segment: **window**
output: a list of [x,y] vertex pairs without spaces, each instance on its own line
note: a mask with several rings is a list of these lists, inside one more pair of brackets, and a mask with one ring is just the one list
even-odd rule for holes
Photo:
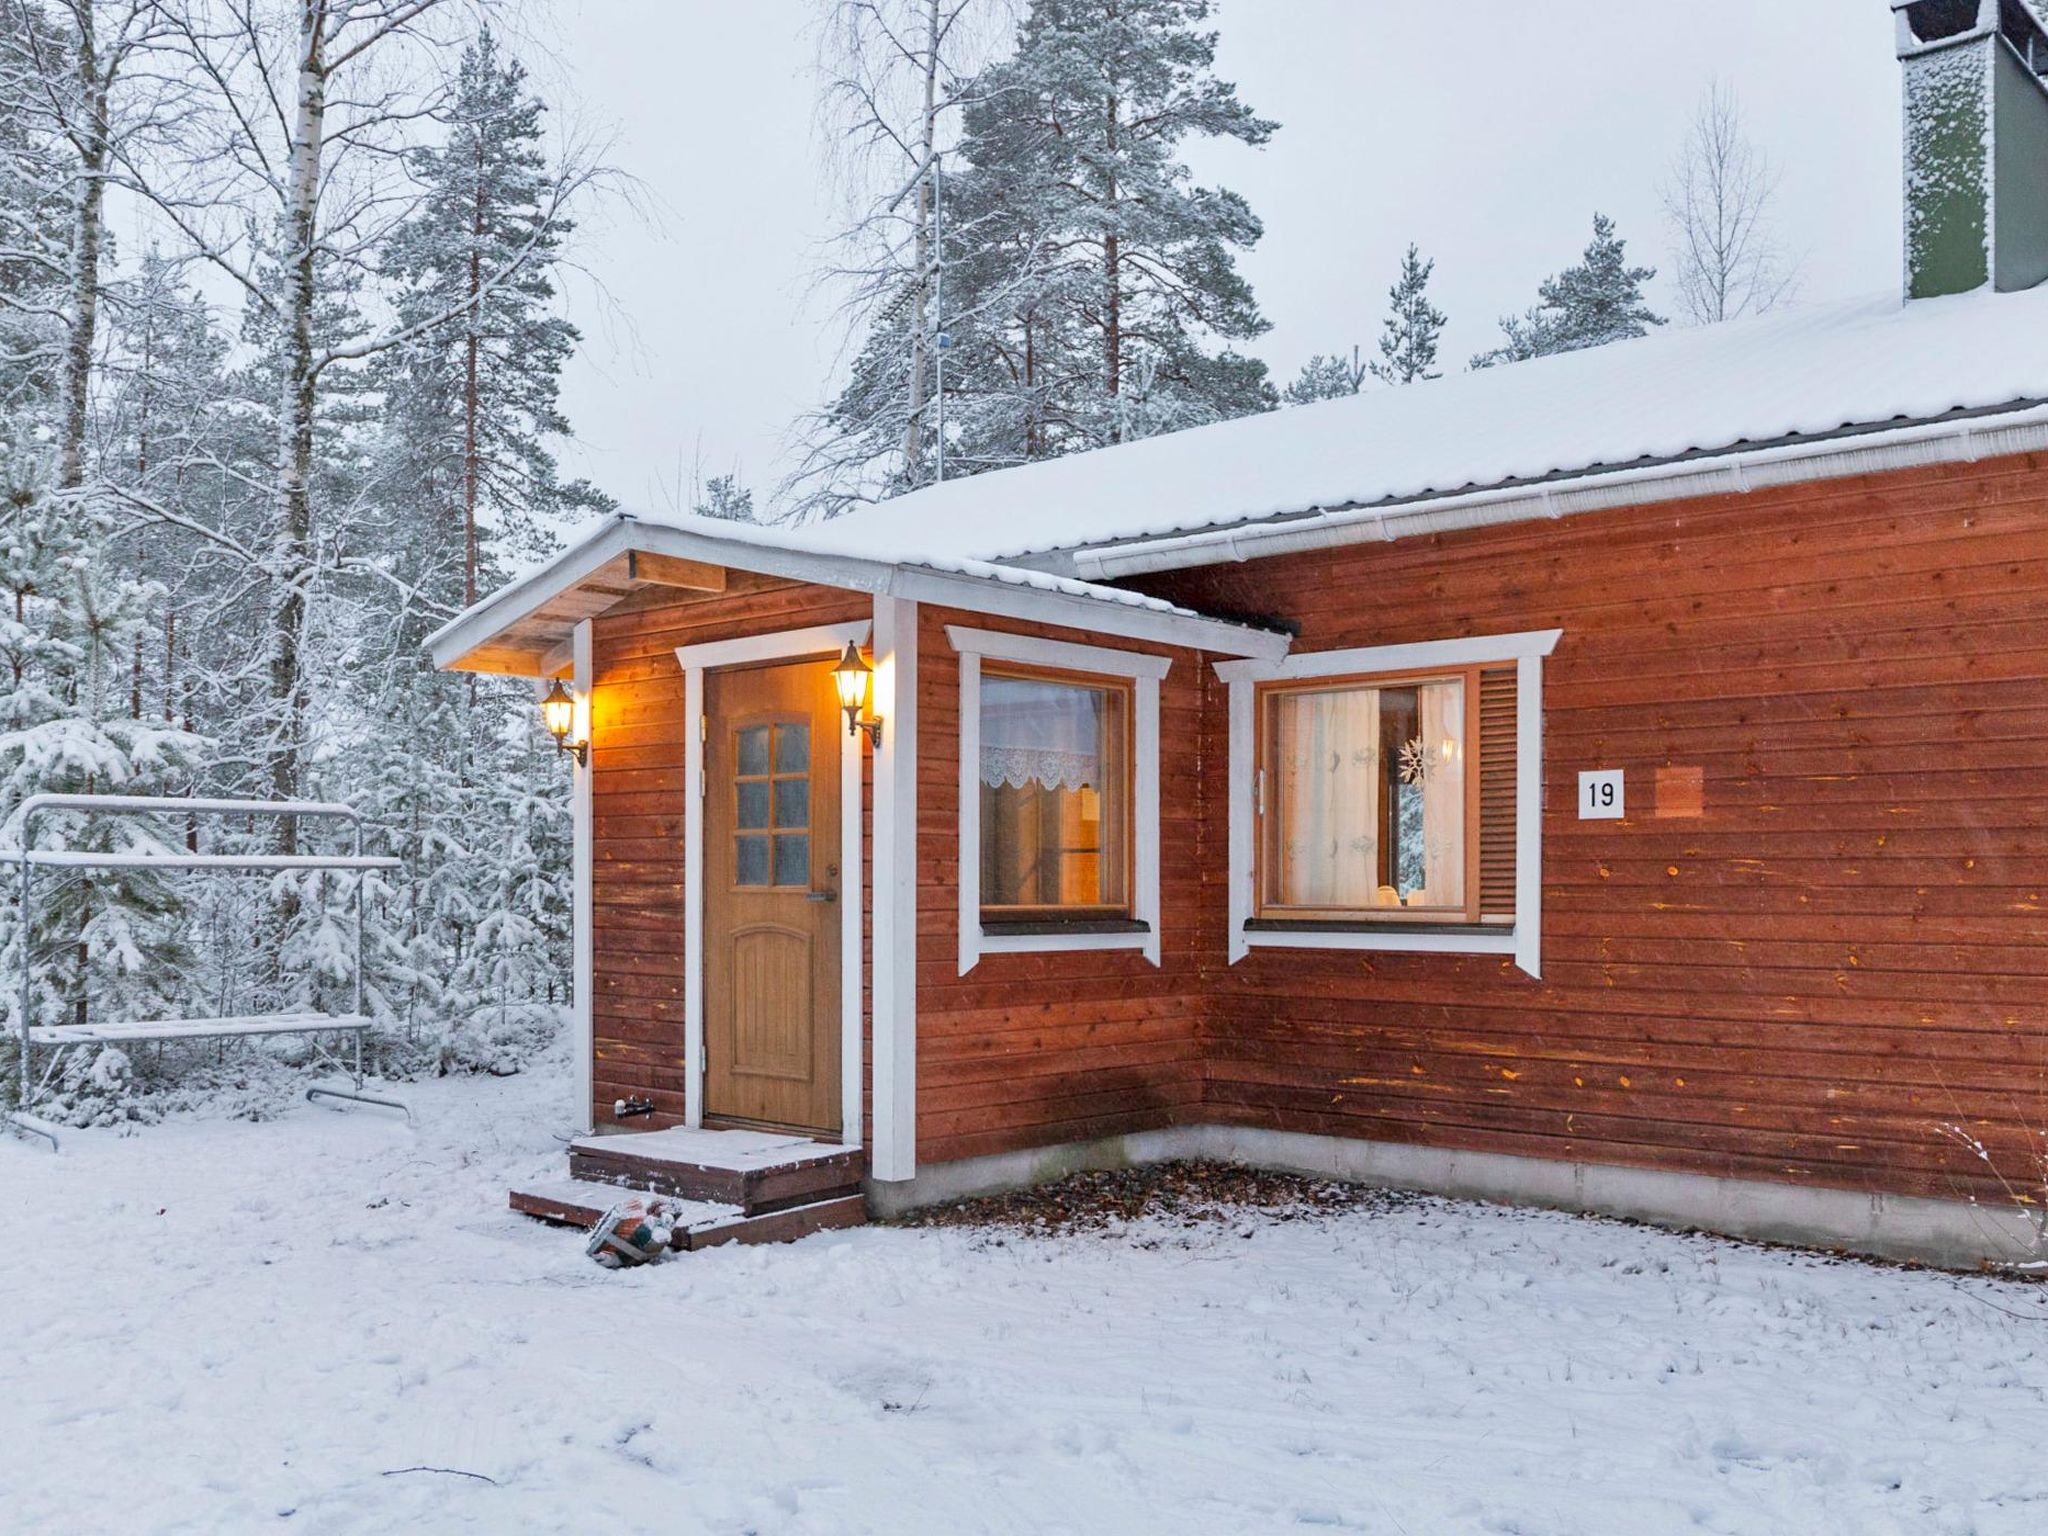
[[1215,664],[1229,694],[1229,957],[1233,964],[1260,947],[1507,955],[1532,976],[1539,974],[1541,882],[1542,669],[1561,632],[1555,630],[1292,655],[1277,661],[1244,660]]
[[810,798],[809,723],[779,722],[743,728],[736,733],[734,884],[743,887],[807,887],[810,882]]
[[980,690],[981,901],[985,918],[1051,918],[1087,914],[1129,915],[1129,686],[984,670]]
[[1258,908],[1260,917],[1359,918],[1387,921],[1467,922],[1479,920],[1478,837],[1477,775],[1467,773],[1468,743],[1477,738],[1480,680],[1475,670],[1441,677],[1344,680],[1261,688],[1262,809]]
[[960,666],[959,959],[963,976],[987,953],[1133,949],[1159,964],[1159,686],[1172,664],[1168,657],[1008,633],[947,626]]

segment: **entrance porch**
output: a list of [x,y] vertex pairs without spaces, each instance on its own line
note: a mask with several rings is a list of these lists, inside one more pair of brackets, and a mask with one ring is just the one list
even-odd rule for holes
[[866,1161],[859,1147],[770,1132],[674,1127],[660,1131],[581,1137],[570,1143],[566,1178],[531,1182],[510,1192],[513,1210],[550,1222],[589,1229],[626,1193],[655,1196],[676,1228],[676,1247],[691,1250],[724,1244],[788,1241],[815,1232],[863,1225],[867,1216],[860,1185]]

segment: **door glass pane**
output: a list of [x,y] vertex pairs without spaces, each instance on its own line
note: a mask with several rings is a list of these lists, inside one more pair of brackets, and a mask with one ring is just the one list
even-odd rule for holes
[[736,816],[738,828],[746,829],[765,829],[769,824],[769,782],[763,781],[742,781],[737,784],[737,801]]
[[775,847],[774,858],[775,862],[774,881],[775,886],[807,886],[809,882],[809,837],[803,834],[779,835],[774,840]]
[[782,725],[777,729],[775,748],[775,770],[777,774],[809,771],[809,726],[799,723]]
[[769,771],[769,742],[771,727],[765,725],[742,729],[738,733],[738,772],[742,775],[766,775]]
[[779,828],[803,828],[809,825],[809,781],[807,777],[777,779],[774,783],[774,825]]
[[740,886],[765,886],[769,884],[769,837],[765,836],[741,836],[736,839],[736,866],[735,883]]
[[1126,862],[1128,811],[1127,695],[1125,689],[984,673],[981,698],[981,895],[984,908],[1120,907],[1127,901]]

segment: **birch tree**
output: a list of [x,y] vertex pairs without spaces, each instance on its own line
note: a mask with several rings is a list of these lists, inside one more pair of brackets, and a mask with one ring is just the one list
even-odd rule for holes
[[934,349],[941,320],[936,308],[946,279],[939,249],[945,155],[954,147],[973,78],[1010,42],[1017,0],[823,0],[819,28],[819,140],[839,185],[845,220],[830,242],[818,280],[846,330],[851,378],[835,402],[800,424],[804,452],[780,494],[798,516],[827,516],[857,501],[925,484],[932,474]]
[[134,165],[133,184],[176,226],[198,256],[237,285],[273,356],[276,440],[268,526],[249,552],[260,565],[266,591],[261,754],[265,789],[283,799],[299,795],[306,761],[310,640],[315,604],[337,572],[375,580],[382,566],[352,550],[344,528],[318,527],[314,488],[316,431],[323,400],[362,362],[439,331],[480,308],[546,258],[549,237],[580,180],[557,184],[537,217],[467,286],[372,329],[323,328],[323,303],[376,280],[382,254],[431,193],[408,179],[406,149],[450,98],[454,83],[446,65],[462,10],[453,0],[182,0],[177,37],[188,67],[207,89],[205,131],[176,175],[154,175]]
[[156,0],[52,0],[50,27],[25,27],[0,44],[6,90],[46,120],[50,136],[60,147],[67,217],[63,237],[65,308],[59,386],[57,490],[74,493],[85,483],[89,402],[96,360],[104,279],[106,193],[115,176],[117,155],[135,160],[174,129],[181,114],[182,86],[162,68],[173,31]]
[[32,35],[48,50],[59,46],[50,20],[37,0],[0,0],[0,402],[13,416],[44,405],[54,394],[64,326],[63,296],[69,271],[61,151],[41,104],[42,89],[27,42]]
[[1790,297],[1798,285],[1799,265],[1778,240],[1772,221],[1779,177],[1769,158],[1750,141],[1743,128],[1738,100],[1732,88],[1717,80],[1704,91],[1664,187],[1663,200],[1673,244],[1673,275],[1683,313],[1696,324],[1712,324],[1770,310]]
[[[553,272],[565,261],[569,203],[600,177],[583,156],[542,153],[543,108],[465,0],[0,0],[0,385],[6,407],[0,495],[0,814],[41,788],[263,794],[350,800],[371,817],[373,849],[401,855],[404,871],[368,890],[368,1008],[387,1027],[387,1060],[505,1070],[546,1034],[567,937],[566,783],[525,688],[432,673],[419,648],[424,631],[493,579],[505,537],[536,545],[560,513],[603,498],[556,477],[560,369],[579,339],[554,310]],[[70,884],[36,937],[39,1009],[58,1011],[257,1012],[331,1004],[350,978],[342,884],[316,879],[175,886],[145,874]],[[264,825],[184,828],[188,848],[227,852],[296,842]],[[106,236],[125,199],[140,199],[152,244],[124,253]],[[59,1113],[91,1116],[130,1078],[118,1071]],[[77,845],[124,832],[50,826]]]

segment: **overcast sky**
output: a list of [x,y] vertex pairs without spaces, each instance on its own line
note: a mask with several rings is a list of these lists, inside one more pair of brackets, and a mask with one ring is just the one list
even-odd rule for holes
[[[1196,145],[1189,155],[1201,180],[1240,191],[1265,223],[1265,239],[1240,261],[1273,328],[1255,348],[1283,383],[1312,352],[1372,343],[1401,253],[1411,239],[1437,260],[1435,299],[1450,316],[1443,357],[1453,367],[1494,341],[1497,316],[1528,306],[1539,278],[1577,259],[1596,208],[1615,217],[1635,259],[1664,266],[1667,241],[1658,189],[1700,93],[1716,75],[1738,91],[1749,133],[1781,167],[1780,232],[1804,260],[1803,301],[1824,302],[1897,287],[1900,97],[1889,7],[1881,0],[1429,0],[1218,0],[1219,72],[1280,129],[1265,149]],[[807,283],[834,208],[820,174],[808,0],[557,0],[541,88],[616,137],[613,159],[643,183],[661,212],[652,224],[621,213],[588,221],[581,256],[591,275],[569,297],[587,344],[568,377],[566,406],[579,440],[565,457],[627,505],[666,505],[678,480],[735,469],[760,490],[774,482],[791,421],[829,391],[839,335]],[[1661,274],[1652,295],[1668,312],[1671,295]]]

